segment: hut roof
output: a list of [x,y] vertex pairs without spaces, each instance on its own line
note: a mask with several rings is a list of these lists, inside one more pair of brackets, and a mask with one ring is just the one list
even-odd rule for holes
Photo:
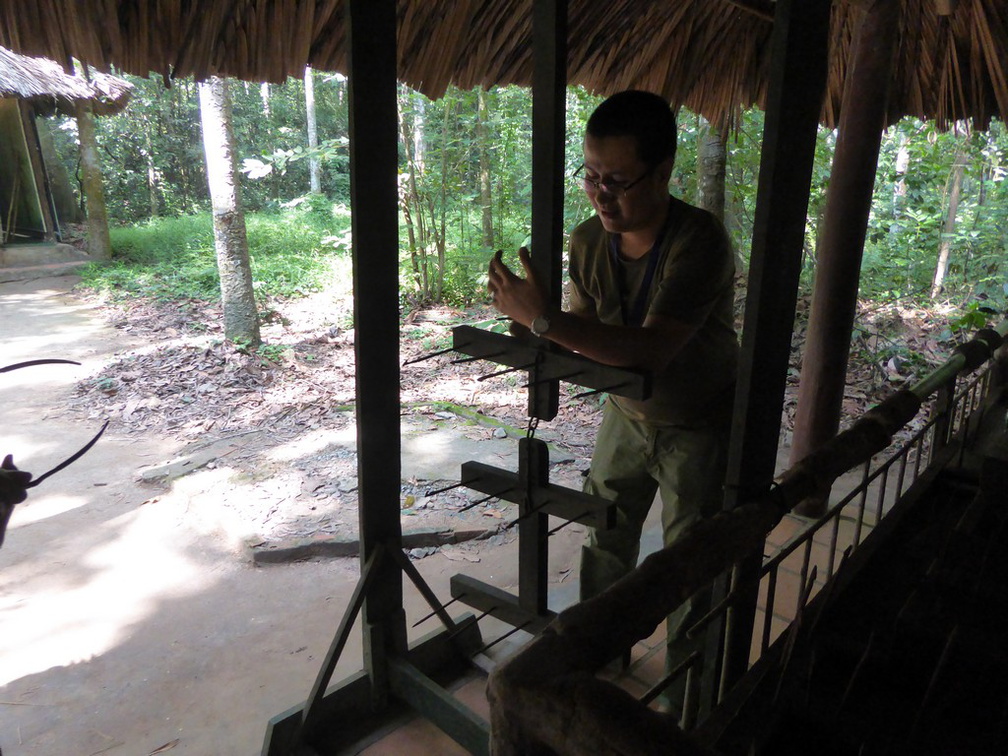
[[[0,2],[0,43],[20,51],[66,61],[72,56],[101,70],[118,69],[143,76],[155,72],[166,77],[226,75],[252,81],[278,81],[301,72],[307,63],[318,69],[346,72],[343,0],[74,0],[34,0],[30,3]],[[741,107],[764,103],[769,65],[773,2],[760,0],[569,0],[568,80],[601,94],[632,87],[657,91],[723,125],[734,122]],[[983,125],[993,116],[1008,117],[1008,4],[1001,0],[895,0],[903,10],[896,68],[888,116],[890,122],[906,114],[935,119],[942,126],[970,116]],[[431,97],[440,97],[451,82],[461,87],[531,82],[531,0],[398,0],[400,79]],[[829,87],[822,114],[823,123],[834,125],[838,117],[851,39],[868,0],[836,0],[833,4]]]
[[107,114],[117,112],[126,106],[133,86],[123,79],[107,74],[95,72],[88,77],[67,74],[59,64],[51,60],[20,55],[0,46],[0,96],[31,100],[39,111],[46,114],[56,110],[72,115],[77,101],[84,100],[90,101],[96,114]]

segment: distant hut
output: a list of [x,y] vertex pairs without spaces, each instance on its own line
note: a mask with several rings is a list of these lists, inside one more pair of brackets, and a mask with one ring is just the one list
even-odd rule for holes
[[96,72],[87,77],[67,74],[58,63],[47,59],[22,56],[0,46],[0,267],[56,262],[68,257],[52,246],[60,240],[60,223],[76,219],[72,197],[59,193],[60,183],[52,180],[56,166],[52,165],[51,150],[44,148],[45,139],[41,138],[37,119],[57,112],[75,117],[79,103],[87,103],[91,111],[98,115],[116,113],[126,106],[133,86],[121,78]]

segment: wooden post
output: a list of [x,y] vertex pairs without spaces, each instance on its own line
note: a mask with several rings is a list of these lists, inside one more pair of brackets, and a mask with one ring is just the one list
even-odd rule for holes
[[[776,5],[770,82],[760,170],[738,384],[726,483],[725,509],[732,509],[768,491],[774,474],[800,267],[816,136],[826,82],[830,0],[782,0]],[[735,680],[746,670],[756,593],[736,612],[734,631],[721,648],[723,622],[713,621],[705,645],[701,712],[707,712],[717,703],[717,680]],[[721,600],[728,591],[727,575],[715,583],[713,601]],[[759,557],[739,567],[746,572],[759,568]],[[722,650],[726,667],[721,675]]]
[[[567,13],[567,0],[536,0],[532,5],[533,58],[532,155],[532,194],[531,247],[532,265],[539,281],[545,285],[551,303],[559,306],[561,297],[564,177]],[[528,416],[550,420],[557,415],[559,404],[559,381],[551,381],[531,386],[529,390]]]
[[[400,513],[401,459],[399,380],[397,133],[396,68],[396,17],[394,0],[351,0],[346,4],[348,33],[351,195],[354,199],[352,217],[359,511],[362,567],[378,548],[401,549]],[[364,656],[375,708],[384,708],[390,693],[389,658],[405,654],[407,642],[400,567],[390,558],[376,566],[377,574],[363,604]]]
[[[794,465],[835,434],[839,426],[852,328],[856,307],[862,255],[875,178],[881,137],[885,123],[900,9],[897,0],[874,0],[859,26],[846,81],[833,166],[820,239],[813,297],[802,367],[790,464]],[[817,517],[824,512],[830,491],[824,490],[799,506],[798,513]]]

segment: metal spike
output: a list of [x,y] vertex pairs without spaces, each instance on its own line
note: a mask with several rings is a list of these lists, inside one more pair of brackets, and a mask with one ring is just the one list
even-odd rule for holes
[[615,390],[629,385],[628,381],[613,385],[580,393],[573,396],[572,399],[579,399],[602,393],[611,392]]
[[425,496],[429,497],[435,495],[457,488],[462,487],[468,485],[464,483],[461,482],[441,488],[425,492]]
[[521,366],[513,367],[509,367],[509,368],[477,377],[477,381],[481,382],[489,379],[510,373],[529,369],[535,365],[535,361]]
[[531,624],[532,620],[530,619],[515,627],[490,643],[477,650],[474,655],[484,653],[495,645],[497,644]]
[[[426,621],[437,615],[438,611],[435,610],[416,621],[411,627],[415,628]],[[463,593],[447,602],[441,606],[441,610],[443,610],[462,599],[466,595]]]
[[473,356],[452,360],[450,364],[459,364],[482,360],[490,360],[506,353],[504,350],[480,356]]
[[[403,362],[403,366],[414,364],[423,361],[445,354],[459,350],[453,347],[436,351],[419,357],[408,360]],[[467,345],[460,345],[463,347]]]
[[577,516],[568,520],[547,532],[547,536],[551,536],[560,530],[592,513],[590,509]]
[[580,375],[585,371],[581,370],[578,370],[574,372],[562,375],[543,378],[534,380],[525,384],[520,388],[528,388],[532,386],[555,381],[566,380]]

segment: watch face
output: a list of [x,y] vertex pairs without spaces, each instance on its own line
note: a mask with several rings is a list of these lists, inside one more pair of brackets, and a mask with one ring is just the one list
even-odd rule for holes
[[538,316],[531,322],[530,329],[533,334],[537,336],[541,336],[550,328],[550,322],[546,316]]

